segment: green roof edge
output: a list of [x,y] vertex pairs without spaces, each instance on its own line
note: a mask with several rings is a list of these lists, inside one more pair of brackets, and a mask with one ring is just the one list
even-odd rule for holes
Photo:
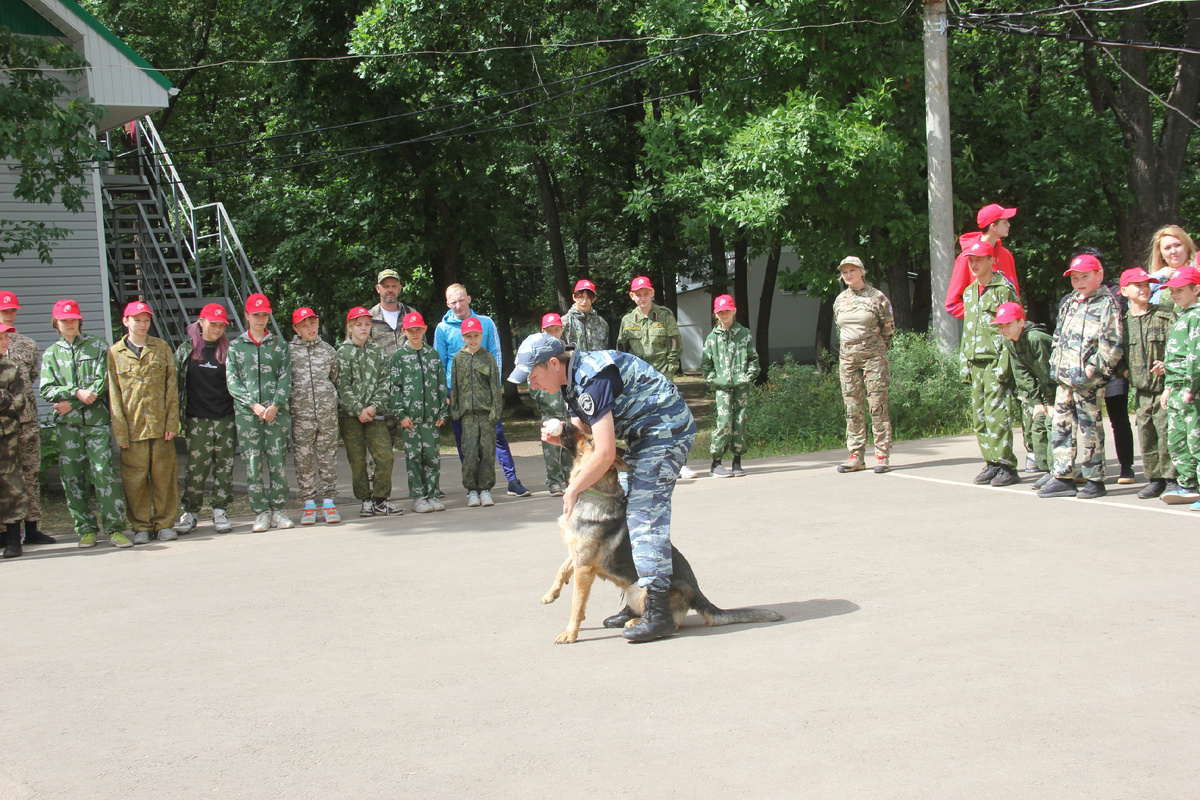
[[153,80],[163,88],[168,90],[174,87],[170,81],[143,58],[133,50],[89,12],[83,8],[74,0],[59,0],[67,9],[71,11],[139,67]]

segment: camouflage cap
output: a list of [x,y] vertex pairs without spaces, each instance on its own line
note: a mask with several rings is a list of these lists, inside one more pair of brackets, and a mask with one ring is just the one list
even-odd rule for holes
[[398,271],[389,267],[379,272],[377,276],[377,284],[382,284],[383,280],[389,278],[393,278],[403,283],[400,275]]
[[564,344],[557,338],[545,333],[537,333],[529,336],[522,342],[516,354],[516,364],[507,381],[517,384],[525,383],[534,367],[562,354],[564,350]]

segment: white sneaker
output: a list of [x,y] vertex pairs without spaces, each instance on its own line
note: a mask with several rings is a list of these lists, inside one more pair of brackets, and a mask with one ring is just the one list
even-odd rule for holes
[[147,531],[139,531],[134,533],[131,541],[135,544],[146,544],[150,542],[151,534]]
[[186,534],[196,529],[198,522],[197,515],[190,512],[184,512],[175,526],[174,530],[176,534]]
[[695,477],[696,473],[691,468],[686,465],[682,465],[679,475],[679,479],[690,479]]
[[374,516],[375,513],[373,500],[363,500],[360,507],[359,516],[364,517]]
[[431,498],[426,498],[432,510],[436,512],[444,511],[446,507],[435,497],[429,497]]
[[269,530],[271,526],[271,512],[267,511],[258,514],[253,525],[252,530],[254,532],[264,532]]
[[468,497],[467,506],[472,508],[476,507],[480,507],[481,503],[479,493],[475,491],[469,491]]
[[494,506],[494,501],[489,491],[485,490],[480,493],[479,497],[482,506],[487,507]]
[[276,527],[282,529],[289,529],[294,527],[294,523],[282,510],[274,510],[270,516],[270,523],[271,527]]
[[226,510],[213,508],[213,523],[217,533],[224,534],[232,531],[232,526],[228,519]]
[[434,510],[428,500],[422,497],[418,497],[413,503],[412,508],[415,513],[430,513]]
[[157,534],[158,541],[169,541],[177,539],[177,533],[175,529],[171,528],[165,528],[159,530]]

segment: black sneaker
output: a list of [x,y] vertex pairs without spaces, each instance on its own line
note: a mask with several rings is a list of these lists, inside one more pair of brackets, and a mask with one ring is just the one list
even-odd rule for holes
[[526,497],[532,495],[531,491],[522,485],[519,480],[513,480],[508,482],[507,493],[509,496],[520,497]]
[[1117,483],[1121,485],[1129,485],[1135,483],[1135,473],[1131,467],[1123,467],[1120,471]]
[[1069,478],[1066,479],[1055,476],[1042,487],[1037,496],[1044,498],[1069,497],[1075,497],[1078,491],[1073,480]]
[[36,523],[31,531],[29,524],[26,523],[24,534],[24,544],[56,544],[56,539],[42,532],[36,528]]
[[373,504],[374,515],[393,516],[398,516],[403,514],[403,509],[392,504],[387,499],[381,500],[376,499]]
[[999,465],[997,473],[990,482],[990,486],[999,487],[1008,486],[1016,484],[1020,482],[1020,478],[1015,469],[1004,465]]
[[1151,499],[1159,497],[1167,488],[1167,483],[1165,479],[1151,479],[1149,483],[1137,494],[1137,499]]
[[1076,495],[1078,499],[1093,499],[1105,496],[1107,493],[1107,489],[1102,481],[1088,480],[1081,489],[1079,489]]
[[1031,489],[1036,491],[1041,489],[1049,482],[1054,479],[1053,473],[1047,472],[1039,478],[1031,485]]
[[983,471],[974,478],[974,484],[981,485],[990,484],[1000,470],[1000,465],[989,462]]

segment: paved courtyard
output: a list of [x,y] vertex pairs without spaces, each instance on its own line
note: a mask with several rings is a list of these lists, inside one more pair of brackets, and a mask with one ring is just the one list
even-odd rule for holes
[[613,586],[598,583],[578,644],[554,645],[567,619],[570,589],[552,606],[538,604],[564,554],[555,523],[561,504],[545,494],[539,458],[519,458],[521,476],[539,494],[523,499],[500,497],[494,509],[467,509],[451,458],[442,473],[448,512],[359,521],[349,505],[345,524],[252,534],[244,517],[232,535],[217,536],[208,523],[179,541],[124,550],[47,545],[0,565],[0,673],[7,676],[0,712],[0,798],[300,798],[779,797],[798,798],[1183,798],[1196,796],[1200,780],[1200,514],[1133,498],[1140,485],[1116,487],[1101,501],[1039,500],[1025,485],[997,490],[969,484],[981,464],[971,437],[900,443],[890,475],[835,473],[839,452],[749,462],[746,479],[682,481],[676,492],[673,535],[714,603],[771,607],[786,618],[780,623],[707,629],[691,616],[678,637],[635,647],[599,624],[621,604]]

